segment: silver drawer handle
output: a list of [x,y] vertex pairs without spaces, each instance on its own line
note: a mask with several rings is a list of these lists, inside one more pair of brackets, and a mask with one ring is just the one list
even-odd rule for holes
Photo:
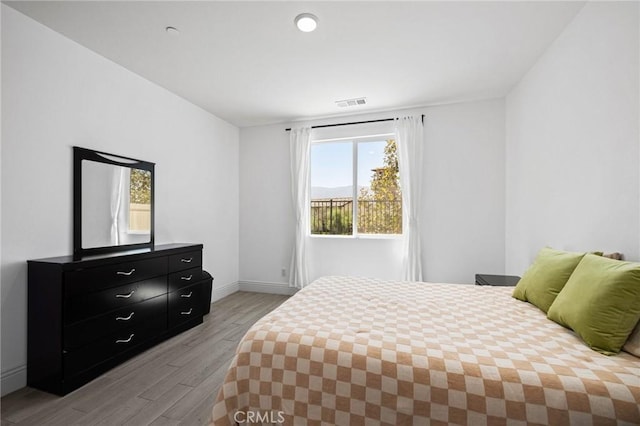
[[192,296],[192,292],[189,292],[191,293],[184,295],[186,294],[181,294],[180,297],[185,298],[190,298]]
[[129,320],[133,317],[134,313],[135,312],[131,312],[127,317],[116,317],[116,320],[124,321],[128,321]]
[[118,298],[130,298],[135,292],[135,290],[132,290],[130,293],[126,294],[116,294],[115,297]]
[[120,340],[116,340],[115,343],[127,343],[131,342],[131,341],[134,336],[133,332],[129,337],[128,339]]
[[191,258],[185,259],[186,258],[181,258],[181,262],[186,263],[191,263],[193,259],[192,256]]
[[135,271],[135,268],[132,268],[129,272],[117,271],[117,275],[131,276]]
[[189,275],[188,277],[181,276],[181,280],[190,281],[193,277],[193,275]]
[[192,313],[192,309],[194,308],[190,308],[189,311],[183,312],[181,312],[181,315],[190,315]]

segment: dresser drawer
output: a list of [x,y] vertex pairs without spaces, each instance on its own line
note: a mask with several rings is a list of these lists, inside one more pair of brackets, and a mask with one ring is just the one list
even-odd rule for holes
[[171,292],[178,290],[184,287],[190,286],[202,280],[202,270],[199,266],[198,268],[194,268],[188,269],[170,274],[168,280],[168,291]]
[[138,345],[150,339],[157,337],[165,330],[166,324],[166,312],[162,312],[155,320],[127,328],[111,334],[81,348],[66,350],[63,356],[63,361],[64,375],[69,376],[79,373],[95,365],[121,353],[134,348]]
[[68,349],[79,348],[87,344],[97,340],[107,335],[141,325],[147,322],[157,321],[158,317],[163,315],[167,308],[167,296],[163,294],[159,296],[112,311],[111,312],[69,325],[64,328],[64,349]]
[[71,298],[65,301],[65,324],[69,324],[131,305],[167,293],[167,280],[166,276],[162,276],[142,281],[123,285],[118,287],[110,288],[100,292],[86,294]]
[[159,257],[150,259],[126,262],[98,267],[78,270],[66,273],[65,291],[65,297],[71,297],[78,294],[84,294],[88,292],[97,291],[105,288],[118,286],[124,284],[143,280],[161,275],[166,275],[167,271],[167,257]]
[[199,317],[203,316],[202,283],[182,288],[180,290],[172,292],[168,294],[168,313],[169,329],[183,322]]
[[195,251],[185,252],[185,253],[174,255],[169,256],[169,273],[183,270],[202,266],[202,250],[197,250]]

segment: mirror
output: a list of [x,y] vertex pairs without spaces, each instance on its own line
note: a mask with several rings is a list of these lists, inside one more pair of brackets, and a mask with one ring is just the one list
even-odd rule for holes
[[95,254],[142,248],[152,248],[154,231],[154,205],[153,201],[154,163],[134,159],[78,147],[74,147],[74,257],[80,257],[90,254]]

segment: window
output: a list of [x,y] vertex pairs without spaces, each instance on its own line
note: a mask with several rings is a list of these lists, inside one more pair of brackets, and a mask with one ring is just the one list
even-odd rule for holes
[[130,200],[129,207],[129,233],[137,233],[148,234],[151,228],[150,223],[151,217],[150,213],[151,209],[151,172],[139,169],[132,168],[130,174],[130,190],[129,196]]
[[314,142],[311,147],[311,206],[310,211],[311,235],[331,235],[402,234],[402,198],[399,179],[396,143],[391,135],[386,137],[371,137],[352,140],[338,140]]

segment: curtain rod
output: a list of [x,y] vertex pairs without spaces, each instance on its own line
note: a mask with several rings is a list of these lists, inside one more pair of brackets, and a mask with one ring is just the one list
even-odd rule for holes
[[[371,123],[391,121],[396,120],[393,118],[387,118],[385,119],[380,119],[363,121],[353,122],[342,123],[330,124],[311,126],[312,129],[319,128],[335,127],[342,126],[361,124],[366,124]],[[424,119],[425,115],[422,113],[421,120],[424,125]],[[286,128],[285,131],[291,131],[291,128]]]

